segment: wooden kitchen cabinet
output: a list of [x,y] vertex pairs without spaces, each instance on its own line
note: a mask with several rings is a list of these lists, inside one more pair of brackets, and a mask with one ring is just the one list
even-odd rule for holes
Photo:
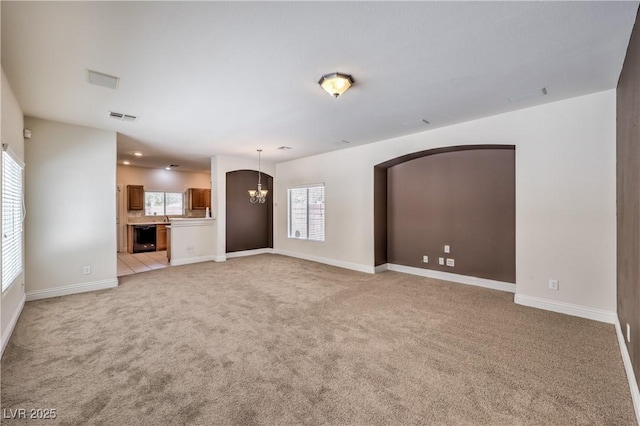
[[167,248],[167,232],[166,225],[158,224],[156,227],[156,249],[157,251],[166,250]]
[[188,204],[189,210],[205,210],[207,207],[210,208],[211,193],[211,189],[201,188],[188,188]]
[[127,205],[128,210],[144,210],[144,187],[141,185],[127,185]]

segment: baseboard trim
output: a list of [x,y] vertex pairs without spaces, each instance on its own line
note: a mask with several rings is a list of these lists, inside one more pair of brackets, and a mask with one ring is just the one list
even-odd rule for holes
[[384,264],[382,264],[377,266],[376,265],[374,269],[375,273],[380,273],[388,270],[388,264],[386,263]]
[[219,256],[215,256],[214,261],[217,262],[225,262],[227,259],[226,255],[221,255]]
[[555,312],[583,318],[611,324],[615,324],[617,317],[616,312],[562,302],[531,296],[516,294],[514,298],[514,303],[521,305]]
[[245,251],[230,252],[226,253],[226,259],[248,256],[264,254],[273,254],[274,252],[275,251],[271,248],[259,248],[261,249],[243,250]]
[[619,320],[616,315],[615,323],[615,327],[617,338],[619,344],[624,366],[628,381],[632,398],[632,400],[636,416],[637,423],[640,424],[640,392],[637,381],[636,381],[633,367]]
[[[218,262],[226,260],[225,256],[207,255],[208,256],[203,256],[187,258],[177,259],[173,259],[169,262],[171,266],[178,266],[190,264],[210,261],[214,261]],[[222,257],[222,260],[219,259]]]
[[118,287],[118,282],[117,277],[113,279],[110,279],[64,286],[49,289],[37,290],[26,293],[26,300],[31,301],[56,297],[80,293],[113,288]]
[[12,335],[18,320],[21,314],[25,304],[26,300],[26,294],[23,294],[19,303],[18,307],[13,314],[10,320],[9,324],[7,328],[1,337],[1,346],[0,357],[2,356],[7,345]]
[[516,288],[515,284],[498,281],[476,277],[457,274],[440,271],[430,270],[402,265],[388,263],[386,268],[390,271],[400,272],[419,276],[454,282],[457,283],[476,286],[486,288],[508,292],[515,293]]
[[291,257],[298,258],[343,268],[352,270],[371,274],[375,273],[375,268],[371,266],[342,261],[339,260],[321,257],[279,249],[275,249],[273,253]]

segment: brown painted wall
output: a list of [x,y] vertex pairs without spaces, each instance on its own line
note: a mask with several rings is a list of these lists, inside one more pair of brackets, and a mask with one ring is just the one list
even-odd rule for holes
[[387,263],[387,168],[377,165],[374,169],[374,239],[375,261],[375,267]]
[[[443,271],[507,282],[515,283],[515,152],[512,146],[505,149],[474,149],[440,153],[415,159],[390,167],[387,172],[387,255],[389,263]],[[438,257],[455,258],[455,267],[450,267],[438,265]],[[451,254],[445,254],[442,247],[446,244],[451,246]],[[422,263],[422,255],[429,255],[429,264]]]
[[640,28],[637,17],[617,89],[617,303],[618,317],[624,334],[626,335],[626,324],[631,324],[631,342],[627,344],[637,381],[640,377],[640,223]]
[[252,204],[249,200],[248,190],[257,188],[258,172],[251,170],[241,170],[226,173],[226,252],[230,252],[273,247],[273,181],[272,177],[263,173],[261,175],[262,188],[269,190],[266,202],[262,204]]

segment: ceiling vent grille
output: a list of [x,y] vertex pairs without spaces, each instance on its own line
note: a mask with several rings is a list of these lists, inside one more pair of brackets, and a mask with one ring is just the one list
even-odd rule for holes
[[111,111],[110,110],[109,115],[110,117],[124,121],[132,122],[137,120],[139,118],[136,116],[130,115]]

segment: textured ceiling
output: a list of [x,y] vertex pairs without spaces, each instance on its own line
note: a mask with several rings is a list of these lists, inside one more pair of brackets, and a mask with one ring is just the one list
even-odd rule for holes
[[[263,159],[276,162],[380,140],[616,87],[639,2],[67,2],[1,2],[2,64],[25,115],[118,131],[119,160],[127,159],[134,150],[145,152],[145,157],[131,161],[144,167],[179,163],[184,170],[208,170],[211,155],[256,156],[255,149],[263,148]],[[342,96],[334,100],[316,84],[320,75],[337,71],[352,74],[357,83]],[[87,68],[121,77],[117,90],[90,85],[87,81]],[[547,96],[512,103],[507,98],[546,86]],[[110,110],[140,116],[133,124],[107,117]],[[288,152],[276,149],[281,146],[293,147]]]

